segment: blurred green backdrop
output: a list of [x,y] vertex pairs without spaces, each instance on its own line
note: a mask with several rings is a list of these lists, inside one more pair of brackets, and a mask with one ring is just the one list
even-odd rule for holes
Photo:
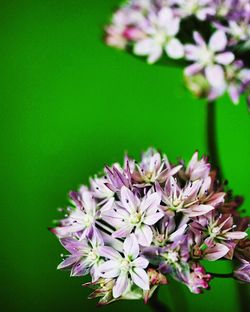
[[[0,0],[0,58],[1,62],[0,93],[1,120],[0,124],[1,148],[0,158],[1,162],[2,242],[1,307],[6,311],[95,311],[95,302],[86,300],[89,290],[80,286],[86,279],[70,278],[67,272],[56,271],[62,250],[57,240],[47,229],[53,219],[59,217],[56,208],[67,205],[67,194],[69,190],[76,189],[80,183],[87,183],[89,176],[97,172],[106,164],[122,160],[125,151],[136,157],[149,146],[154,146],[166,152],[173,161],[178,155],[188,159],[197,148],[202,153],[206,152],[204,141],[205,104],[191,97],[182,84],[182,73],[181,69],[156,66],[147,66],[145,62],[107,47],[102,41],[102,29],[118,0],[95,1],[73,0]],[[250,147],[250,118],[244,101],[238,106],[234,106],[226,96],[218,102],[219,148],[225,174],[235,192],[245,196],[245,208],[249,213],[250,199],[249,165]],[[240,311],[238,294],[234,280],[215,280],[212,281],[212,290],[200,295],[193,295],[184,287],[172,283],[161,290],[161,297],[172,306],[173,311]],[[103,311],[151,310],[141,302],[122,302],[103,308]],[[221,268],[227,272],[230,268],[223,264]]]

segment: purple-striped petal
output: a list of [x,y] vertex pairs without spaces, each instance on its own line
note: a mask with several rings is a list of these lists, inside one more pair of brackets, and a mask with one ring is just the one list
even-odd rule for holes
[[118,262],[121,258],[121,255],[116,250],[111,247],[107,246],[100,246],[98,249],[98,251],[100,255],[100,256],[113,260],[118,260]]
[[183,212],[184,213],[190,217],[195,217],[203,215],[213,210],[216,208],[210,205],[198,205],[187,209],[184,209]]
[[136,285],[144,290],[149,290],[149,278],[146,272],[146,271],[141,268],[134,268],[134,269],[130,271],[131,277],[133,281]]
[[123,247],[125,256],[130,258],[131,257],[132,259],[136,259],[139,254],[139,245],[136,236],[133,234],[132,234],[125,239]]
[[144,223],[148,225],[152,225],[158,222],[164,215],[164,213],[162,212],[158,212],[153,214],[147,215],[146,216],[143,221]]
[[109,260],[100,265],[98,269],[100,273],[100,277],[101,276],[105,278],[113,278],[119,276],[120,272],[120,267],[118,262],[113,260]]
[[57,266],[57,269],[62,269],[67,268],[71,266],[75,263],[80,259],[80,255],[78,254],[76,255],[72,255],[68,257]]
[[131,232],[133,228],[133,226],[131,225],[126,225],[122,227],[118,230],[116,231],[111,235],[115,238],[120,238],[127,237]]
[[120,297],[126,290],[128,286],[128,277],[127,272],[122,272],[117,279],[117,280],[113,288],[113,297],[116,298]]
[[155,192],[155,193],[148,195],[142,202],[140,206],[141,213],[147,210],[147,213],[153,213],[159,208],[160,200],[161,202],[161,197],[159,193]]
[[205,250],[205,254],[204,259],[208,260],[213,261],[217,260],[223,257],[228,253],[229,249],[229,248],[222,244],[218,243],[216,243],[214,247],[209,248]]
[[230,239],[234,239],[238,240],[243,239],[248,236],[247,233],[240,231],[236,231],[232,232],[228,232],[225,234],[223,235],[227,238]]
[[147,267],[149,263],[149,261],[143,257],[139,257],[132,262],[133,266],[139,268],[137,267],[142,268],[144,269],[147,268]]
[[127,211],[131,213],[132,212],[136,210],[138,204],[138,200],[135,196],[127,187],[123,186],[121,189],[121,201],[123,206]]
[[151,228],[147,225],[143,225],[137,228],[136,227],[135,234],[136,236],[140,245],[145,246],[150,246],[151,242],[152,242],[153,234]]

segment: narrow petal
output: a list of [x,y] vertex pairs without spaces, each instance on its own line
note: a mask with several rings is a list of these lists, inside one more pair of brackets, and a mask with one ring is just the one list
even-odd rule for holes
[[240,231],[235,231],[233,232],[228,232],[225,234],[223,235],[227,238],[230,239],[234,239],[238,240],[243,239],[246,237],[247,237],[247,233]]
[[134,269],[130,271],[131,277],[133,281],[136,285],[144,290],[149,290],[149,278],[146,272],[146,271],[141,268],[134,268]]
[[80,262],[79,262],[75,265],[73,267],[71,271],[71,276],[83,276],[89,273],[90,265],[90,263],[86,261],[82,261]]
[[240,91],[237,85],[232,83],[231,83],[228,88],[228,92],[230,97],[234,104],[238,104],[239,103]]
[[136,236],[133,234],[132,234],[126,238],[124,242],[123,249],[124,247],[124,253],[126,257],[132,257],[132,259],[136,259],[139,254],[139,245]]
[[118,260],[118,262],[121,258],[121,255],[116,250],[111,247],[107,246],[100,246],[98,249],[98,251],[100,255],[100,256],[113,260]]
[[123,206],[127,211],[132,212],[136,210],[138,202],[137,198],[135,196],[127,187],[123,186],[121,189],[121,201]]
[[155,193],[148,195],[142,202],[140,206],[140,211],[142,212],[147,211],[148,213],[152,213],[156,212],[156,211],[159,207],[159,205],[161,201],[161,197],[159,193],[155,192]]
[[204,258],[205,259],[212,261],[218,260],[219,259],[223,257],[228,253],[229,249],[229,248],[222,244],[218,243],[214,245],[216,246],[207,249]]
[[56,269],[62,269],[67,268],[71,266],[79,260],[80,256],[78,255],[73,255],[68,257],[56,267],[58,268]]
[[164,215],[164,213],[162,212],[158,212],[156,213],[147,215],[144,219],[143,222],[148,225],[152,225],[158,222]]
[[153,234],[151,228],[147,225],[142,225],[142,226],[138,228],[135,230],[135,234],[137,238],[140,245],[145,246],[150,246],[151,242],[152,242]]
[[122,272],[117,279],[117,280],[113,288],[113,297],[116,298],[120,297],[120,296],[124,293],[128,286],[128,277],[127,272]]
[[149,261],[143,257],[137,257],[139,258],[135,259],[132,263],[134,267],[145,268],[143,269],[147,268],[147,267],[149,263]]
[[199,32],[195,31],[194,30],[193,36],[195,43],[200,46],[206,46],[206,43],[203,38],[200,34]]
[[115,238],[120,238],[127,237],[131,232],[133,228],[133,226],[131,225],[126,225],[122,227],[113,233],[112,236]]
[[199,59],[200,49],[200,48],[194,45],[190,44],[186,44],[184,48],[185,52],[185,56],[187,60],[192,61],[197,61]]
[[193,63],[195,64],[190,65],[185,68],[184,73],[187,76],[192,76],[200,72],[203,68],[203,66],[202,65],[198,63]]
[[216,208],[210,205],[198,205],[196,206],[191,207],[187,209],[182,210],[184,211],[182,212],[186,214],[190,217],[195,217],[203,215],[215,209]]
[[98,270],[99,270],[101,276],[105,278],[113,278],[119,276],[120,272],[119,262],[112,260],[108,260],[110,261],[105,262],[99,266]]

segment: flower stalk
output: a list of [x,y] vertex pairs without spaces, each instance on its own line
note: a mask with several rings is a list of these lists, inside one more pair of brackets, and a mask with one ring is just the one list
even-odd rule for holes
[[218,151],[217,137],[216,116],[216,102],[214,101],[208,101],[207,104],[207,114],[206,119],[207,117],[206,128],[207,146],[208,154],[212,168],[216,170],[217,172],[217,177],[221,179],[223,175],[222,174],[222,169]]

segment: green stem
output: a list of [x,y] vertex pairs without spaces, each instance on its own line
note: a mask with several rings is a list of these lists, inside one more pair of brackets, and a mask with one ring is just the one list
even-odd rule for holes
[[216,170],[217,172],[217,176],[218,178],[222,178],[222,172],[220,160],[218,153],[217,139],[216,118],[216,102],[214,101],[208,101],[207,106],[207,129],[206,133],[207,137],[207,146],[208,154],[212,168]]

